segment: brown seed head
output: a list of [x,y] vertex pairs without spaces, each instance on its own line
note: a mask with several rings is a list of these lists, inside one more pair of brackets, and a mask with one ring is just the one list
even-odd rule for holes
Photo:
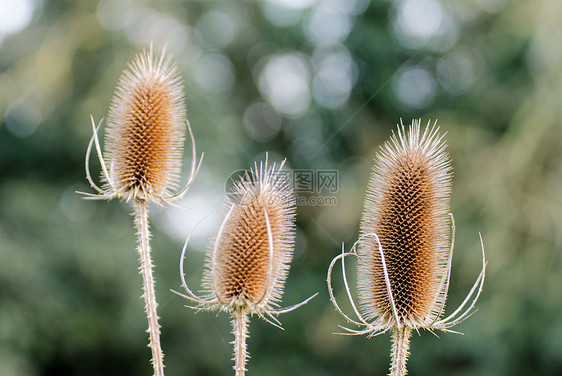
[[[368,186],[361,224],[361,233],[366,236],[359,246],[358,285],[361,308],[369,319],[382,317],[388,326],[405,325],[415,328],[429,326],[442,311],[446,297],[443,288],[443,279],[447,269],[447,260],[449,248],[449,202],[452,174],[451,162],[445,150],[446,146],[436,127],[428,127],[420,135],[420,120],[413,122],[406,134],[403,124],[390,141],[385,143],[377,157]],[[390,302],[378,245],[374,238],[366,234],[377,234],[381,243],[397,315],[400,323],[396,323]]]
[[123,72],[111,103],[107,121],[106,146],[110,177],[119,196],[136,199],[156,201],[169,194],[170,190],[176,188],[179,178],[186,123],[184,104],[183,87],[175,65],[163,50],[160,56],[153,56],[152,48],[137,55],[127,71]]
[[268,310],[280,300],[293,253],[295,231],[294,224],[296,214],[294,197],[287,176],[281,173],[282,164],[276,171],[275,165],[269,168],[266,161],[236,183],[225,205],[226,214],[209,255],[204,282],[205,289],[224,306],[229,309],[250,307],[252,311]]

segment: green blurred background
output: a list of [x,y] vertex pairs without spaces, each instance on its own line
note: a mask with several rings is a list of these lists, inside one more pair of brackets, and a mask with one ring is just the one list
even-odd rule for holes
[[[120,74],[136,53],[151,43],[163,45],[174,55],[185,83],[187,112],[204,162],[196,181],[178,208],[152,208],[153,251],[167,375],[232,375],[230,322],[225,314],[196,313],[182,306],[186,302],[168,290],[179,288],[178,260],[184,238],[205,217],[194,233],[186,264],[190,286],[198,290],[205,250],[218,225],[227,176],[269,153],[272,160],[286,159],[291,169],[338,170],[337,205],[299,205],[295,256],[285,290],[284,304],[293,304],[318,291],[320,295],[301,309],[280,317],[284,332],[254,317],[251,324],[249,375],[384,375],[388,370],[390,343],[388,334],[372,339],[332,335],[343,322],[329,302],[325,280],[327,267],[344,242],[349,246],[357,236],[364,193],[373,157],[401,118],[408,124],[412,118],[438,119],[447,139],[455,173],[451,203],[458,229],[448,313],[461,302],[480,270],[478,231],[482,233],[489,261],[485,288],[474,315],[455,328],[466,334],[413,335],[409,368],[411,375],[562,375],[562,126],[562,2],[555,0],[413,0],[391,1],[340,0],[188,1],[108,0],[96,1],[0,0],[0,375],[151,375],[146,329],[130,205],[120,202],[83,201],[74,191],[89,191],[83,167],[85,151],[91,132],[89,116],[104,118]],[[340,277],[335,278],[338,296],[344,292]],[[92,160],[95,177],[100,165]],[[186,168],[189,161],[189,147],[186,143]]]

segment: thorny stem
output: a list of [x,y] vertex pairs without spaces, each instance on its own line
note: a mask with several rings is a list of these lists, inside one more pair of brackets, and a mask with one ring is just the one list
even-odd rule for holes
[[411,334],[411,329],[405,326],[394,328],[392,338],[392,361],[389,376],[405,376],[407,373],[406,364],[409,353],[409,342]]
[[233,333],[236,339],[232,343],[234,346],[234,359],[235,363],[234,368],[236,376],[244,376],[246,370],[245,366],[248,358],[246,343],[246,339],[248,336],[248,315],[244,308],[237,308],[233,315],[232,323],[233,327]]
[[163,354],[160,343],[160,325],[158,324],[157,305],[155,297],[155,285],[152,271],[154,266],[151,259],[149,240],[150,238],[148,219],[148,205],[146,201],[136,199],[134,203],[134,208],[135,224],[137,229],[138,241],[138,249],[140,265],[140,271],[143,281],[143,296],[145,303],[145,310],[147,315],[148,325],[147,333],[149,333],[149,342],[148,347],[151,347],[152,357],[151,361],[154,371],[154,376],[164,376]]

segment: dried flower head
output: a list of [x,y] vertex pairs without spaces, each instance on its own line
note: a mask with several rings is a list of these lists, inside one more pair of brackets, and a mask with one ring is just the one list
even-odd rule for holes
[[293,252],[295,228],[294,224],[296,211],[294,198],[286,176],[279,174],[280,170],[260,166],[260,170],[255,170],[253,177],[247,176],[245,180],[237,181],[226,205],[227,213],[215,242],[208,265],[205,283],[207,290],[213,292],[222,305],[234,307],[246,305],[271,309],[273,304],[280,300]]
[[376,234],[384,252],[388,277],[393,295],[394,305],[399,322],[394,323],[395,317],[387,289],[381,256],[378,251],[378,242],[373,236],[367,236],[359,243],[358,288],[361,307],[368,321],[380,316],[393,325],[403,324],[413,327],[422,327],[430,325],[440,313],[445,301],[443,280],[447,273],[450,242],[449,235],[449,201],[452,175],[451,162],[445,150],[446,145],[434,129],[427,128],[420,138],[419,123],[415,122],[406,135],[403,128],[385,144],[377,158],[367,190],[361,225],[361,235]]
[[[99,195],[89,195],[90,198],[109,199],[115,197],[156,202],[171,200],[182,195],[187,189],[197,171],[195,164],[195,146],[192,133],[185,116],[183,86],[176,66],[163,49],[160,55],[155,56],[152,48],[137,55],[121,76],[110,106],[106,136],[105,160],[102,158],[97,133],[101,124],[96,127],[92,118],[93,136],[88,148],[86,160],[87,177],[92,187],[98,191]],[[186,124],[191,138],[193,155],[190,178],[186,187],[176,195],[170,195],[178,186]],[[105,183],[102,190],[94,184],[89,173],[89,155],[94,144],[102,167],[101,179]]]
[[280,302],[293,253],[295,230],[295,200],[287,175],[282,173],[283,162],[276,170],[275,164],[268,166],[267,159],[265,163],[256,164],[254,169],[234,185],[233,191],[229,193],[225,206],[225,215],[213,244],[208,253],[206,268],[203,278],[204,298],[197,297],[186,285],[183,268],[186,245],[182,252],[180,267],[181,283],[188,295],[178,294],[197,304],[196,309],[218,309],[232,313],[235,338],[235,369],[237,375],[244,375],[247,356],[245,342],[247,335],[247,314],[256,314],[273,325],[280,326],[276,316],[293,310],[308,302],[312,297],[299,304],[286,308],[276,308]]
[[[349,321],[366,328],[362,330],[346,329],[349,334],[362,334],[377,335],[393,329],[393,361],[390,375],[402,375],[406,373],[405,365],[408,354],[410,332],[419,328],[446,331],[469,316],[482,289],[485,272],[485,258],[482,246],[482,271],[462,305],[447,318],[442,319],[448,289],[453,248],[454,226],[453,217],[449,213],[449,203],[452,175],[451,161],[445,151],[446,145],[436,126],[427,126],[424,132],[420,133],[420,121],[414,120],[407,133],[403,124],[398,129],[397,135],[392,136],[390,142],[386,142],[377,156],[367,190],[361,225],[361,236],[349,252],[343,252],[332,261],[328,274],[328,282],[331,299],[337,310]],[[341,258],[347,295],[359,320],[352,320],[342,312],[333,295],[331,283],[331,273],[335,262]],[[357,257],[357,269],[359,309],[355,307],[345,275],[344,258],[351,255]],[[474,295],[472,303],[461,313],[465,306]],[[449,237],[449,225],[452,230]]]
[[[185,116],[183,89],[176,67],[163,50],[159,56],[155,58],[151,47],[149,51],[144,51],[135,57],[128,70],[124,71],[117,86],[109,112],[106,139],[106,163],[103,157],[97,133],[101,126],[101,122],[96,126],[92,117],[93,134],[87,149],[85,161],[86,177],[92,188],[96,190],[97,194],[82,193],[89,199],[101,199],[124,198],[128,200],[133,199],[135,223],[137,229],[140,270],[143,281],[143,295],[148,323],[149,343],[152,353],[152,363],[155,376],[164,376],[163,354],[160,344],[160,326],[158,322],[157,307],[151,255],[148,216],[148,202],[160,204],[182,196],[187,190],[194,178],[202,161],[196,167],[196,154],[194,138]],[[190,177],[184,189],[176,194],[171,196],[170,191],[176,188],[179,178],[183,146],[185,136],[184,123],[187,124],[192,144],[192,157]],[[90,152],[94,146],[102,169],[101,180],[106,183],[101,188],[93,182],[89,169]]]

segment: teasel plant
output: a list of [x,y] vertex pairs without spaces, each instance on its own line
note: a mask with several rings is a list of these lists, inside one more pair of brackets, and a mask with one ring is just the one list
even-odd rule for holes
[[[483,243],[480,235],[482,251],[482,269],[470,291],[458,308],[448,316],[443,317],[449,286],[453,253],[455,225],[449,206],[452,178],[451,161],[446,151],[446,144],[435,122],[432,127],[429,121],[422,134],[419,119],[412,122],[407,131],[402,123],[390,140],[384,144],[377,155],[366,193],[359,239],[347,253],[343,244],[341,254],[335,257],[329,266],[327,280],[330,298],[337,312],[359,329],[340,326],[345,331],[339,334],[377,336],[388,331],[392,332],[391,366],[389,375],[398,376],[407,374],[406,364],[409,353],[409,343],[412,330],[426,329],[434,334],[438,331],[459,333],[451,329],[475,312],[474,308],[482,290],[485,276],[486,262]],[[337,302],[332,285],[332,270],[340,260],[345,291],[355,318],[345,313]],[[357,259],[357,294],[359,306],[355,303],[346,272],[345,259],[351,256]]]
[[[98,135],[103,119],[97,125],[91,117],[93,135],[86,150],[85,167],[87,180],[96,193],[82,193],[86,199],[105,200],[116,198],[132,201],[134,221],[137,230],[140,271],[143,282],[143,296],[148,323],[149,344],[152,354],[152,363],[155,376],[164,375],[163,353],[161,347],[153,271],[154,267],[151,256],[148,205],[152,203],[162,207],[182,197],[191,185],[201,165],[203,153],[197,164],[197,154],[193,134],[186,116],[182,81],[175,64],[163,48],[159,54],[155,54],[152,46],[138,54],[121,76],[110,105],[105,136],[105,153],[102,152]],[[178,191],[186,129],[191,139],[192,149],[190,174],[184,188]],[[92,180],[89,163],[91,154],[94,147],[101,166],[101,188]]]
[[294,310],[309,302],[316,294],[301,302],[290,307],[280,308],[280,303],[293,254],[295,231],[296,208],[294,195],[287,175],[282,170],[285,160],[277,168],[275,163],[270,166],[266,157],[265,163],[254,164],[254,169],[242,176],[234,184],[226,199],[223,219],[215,239],[207,252],[206,263],[202,281],[203,291],[200,298],[189,288],[185,280],[184,263],[189,235],[181,252],[180,263],[181,284],[186,294],[171,290],[192,303],[185,306],[197,310],[217,310],[229,313],[231,317],[234,337],[233,367],[236,376],[245,375],[248,356],[247,346],[249,315],[256,315],[277,328],[283,329],[277,316]]

